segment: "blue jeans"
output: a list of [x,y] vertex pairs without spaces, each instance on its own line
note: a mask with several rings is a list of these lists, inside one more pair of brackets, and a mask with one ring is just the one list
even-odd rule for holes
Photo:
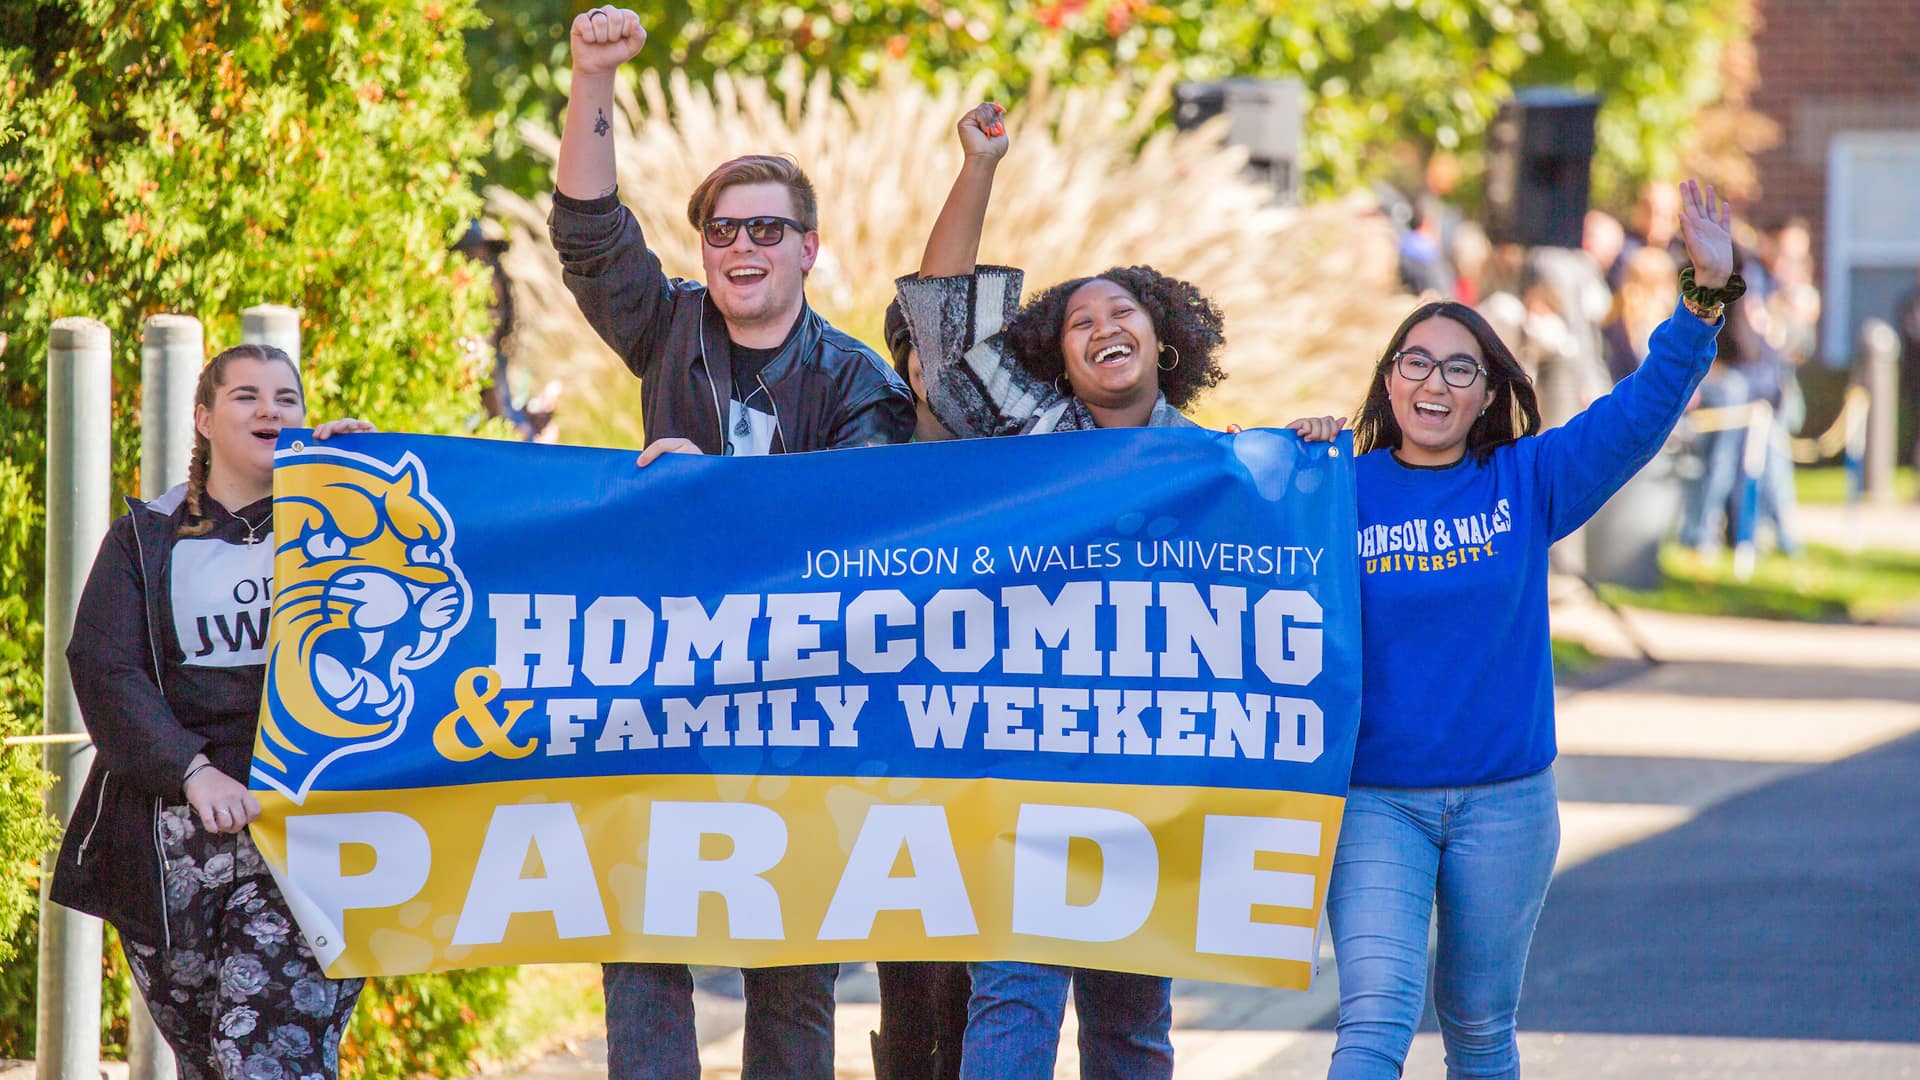
[[1518,780],[1461,788],[1411,789],[1357,787],[1349,790],[1330,883],[1327,908],[1338,967],[1341,1000],[1329,1080],[1398,1079],[1421,1015],[1426,989],[1429,923],[1438,902],[1433,996],[1446,1049],[1448,1078],[1519,1077],[1515,1022],[1527,954],[1558,851],[1560,828],[1553,774],[1551,769]]
[[[693,978],[685,964],[610,963],[603,965],[609,1080],[699,1080],[701,1074],[692,1000]],[[834,988],[838,964],[743,969],[746,1007],[742,1080],[831,1080],[834,1076]]]
[[[1723,546],[1728,504],[1740,484],[1746,433],[1746,427],[1733,427],[1702,434],[1701,449],[1704,471],[1687,493],[1678,534],[1680,544],[1705,552],[1717,551]],[[1716,365],[1699,386],[1699,404],[1704,410],[1746,404],[1751,398],[1746,378],[1737,371]]]
[[961,1062],[961,1080],[1049,1080],[1053,1076],[1070,983],[1078,1019],[1081,1077],[1123,1080],[1152,1080],[1172,1077],[1170,978],[1019,962],[971,963],[972,992]]

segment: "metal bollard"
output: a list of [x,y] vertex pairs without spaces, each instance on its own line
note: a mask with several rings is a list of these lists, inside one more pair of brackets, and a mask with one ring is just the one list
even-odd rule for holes
[[136,987],[129,987],[129,1026],[127,1049],[129,1080],[176,1080],[179,1074],[176,1056],[171,1047],[160,1034],[143,997]]
[[161,314],[148,317],[143,328],[142,363],[141,454],[142,498],[155,499],[171,487],[186,480],[193,440],[193,399],[198,375],[205,362],[204,339],[201,322],[190,315]]
[[[203,329],[198,319],[189,316],[162,313],[149,318],[143,326],[141,438],[141,497],[151,500],[187,479],[193,438],[193,404],[198,375],[205,362]],[[171,1080],[178,1075],[177,1061],[170,1046],[161,1037],[138,989],[130,990],[128,1057],[130,1080]]]
[[247,308],[242,313],[242,343],[265,345],[279,348],[289,356],[297,368],[301,362],[300,316],[296,309],[283,305],[263,304]]
[[1855,378],[1868,390],[1869,400],[1865,454],[1862,469],[1862,486],[1865,499],[1870,502],[1887,503],[1893,499],[1897,452],[1898,369],[1900,345],[1898,334],[1890,325],[1880,319],[1869,319],[1862,326]]
[[[104,324],[87,318],[65,318],[55,321],[50,335],[47,373],[46,562],[44,648],[44,731],[50,735],[85,731],[72,690],[64,649],[72,630],[78,598],[109,521],[111,450],[111,335]],[[37,1080],[96,1080],[99,1075],[101,928],[100,920],[51,904],[46,898],[50,872],[42,882],[37,997]],[[46,807],[63,825],[71,820],[76,799],[95,752],[87,743],[48,743],[44,763],[56,779],[46,794]]]

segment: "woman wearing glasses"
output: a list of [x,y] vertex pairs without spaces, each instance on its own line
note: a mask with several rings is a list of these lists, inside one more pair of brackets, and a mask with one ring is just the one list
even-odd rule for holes
[[[1366,676],[1352,778],[1327,901],[1342,997],[1330,1078],[1398,1077],[1424,1005],[1430,915],[1438,908],[1434,996],[1451,1076],[1518,1076],[1515,1018],[1527,953],[1557,852],[1560,829],[1551,763],[1556,753],[1546,596],[1547,548],[1582,524],[1661,447],[1713,358],[1723,304],[1739,296],[1727,206],[1689,182],[1682,221],[1693,276],[1675,313],[1654,332],[1645,364],[1563,427],[1543,432],[1533,388],[1511,352],[1476,311],[1454,302],[1429,303],[1415,310],[1392,336],[1355,423]],[[1471,613],[1473,633],[1435,635],[1435,613]],[[1341,425],[1327,418],[1312,425],[1324,439]]]

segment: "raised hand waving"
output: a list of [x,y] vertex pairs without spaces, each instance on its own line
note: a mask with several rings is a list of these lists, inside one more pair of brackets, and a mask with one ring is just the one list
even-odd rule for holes
[[1694,268],[1694,282],[1702,288],[1717,289],[1726,284],[1734,270],[1734,250],[1731,229],[1731,204],[1719,197],[1711,185],[1702,186],[1697,180],[1688,180],[1681,185],[1682,202],[1680,224],[1688,257]]

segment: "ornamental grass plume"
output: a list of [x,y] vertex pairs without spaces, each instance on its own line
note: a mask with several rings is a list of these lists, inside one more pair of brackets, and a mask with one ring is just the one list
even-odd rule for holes
[[[1267,189],[1242,177],[1245,151],[1224,145],[1224,122],[1183,133],[1153,127],[1170,98],[1171,77],[1143,86],[1041,88],[1008,110],[1013,149],[999,171],[979,257],[1026,269],[1029,294],[1052,282],[1140,262],[1194,282],[1220,305],[1226,315],[1228,381],[1197,402],[1197,419],[1209,424],[1273,425],[1307,414],[1344,414],[1358,404],[1378,351],[1413,300],[1399,293],[1392,236],[1368,202],[1337,201],[1304,208],[1273,206]],[[821,256],[806,286],[810,301],[828,320],[878,346],[895,276],[913,271],[959,162],[954,123],[979,91],[966,85],[931,91],[895,72],[874,88],[834,87],[823,71],[806,80],[792,64],[773,82],[720,75],[710,87],[644,73],[637,94],[623,83],[617,98],[619,188],[670,275],[700,276],[699,238],[683,217],[687,197],[713,166],[742,153],[790,154],[812,176],[820,200]],[[638,384],[585,323],[564,286],[545,226],[548,196],[531,201],[495,187],[487,201],[512,241],[503,261],[514,287],[518,326],[508,348],[536,384],[554,381],[566,387],[559,414],[564,442],[641,445]],[[529,152],[556,159],[559,136],[532,123],[520,131]]]

